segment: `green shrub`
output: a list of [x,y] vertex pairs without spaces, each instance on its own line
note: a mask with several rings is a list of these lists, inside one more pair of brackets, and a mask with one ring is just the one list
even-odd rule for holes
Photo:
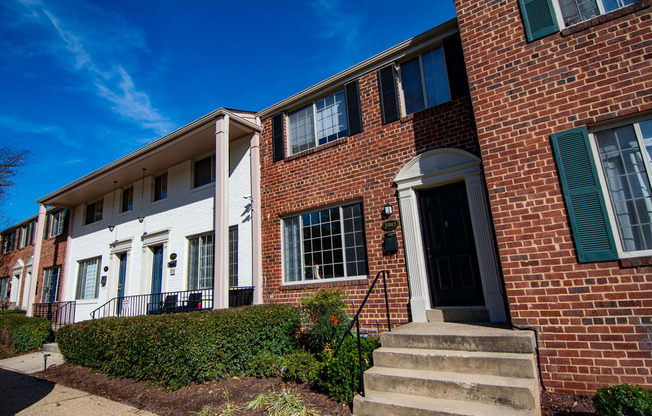
[[[355,394],[361,392],[361,387],[359,379],[359,362],[357,340],[354,336],[347,336],[344,341],[337,354],[333,355],[333,351],[327,349],[322,356],[322,360],[317,366],[313,375],[314,383],[315,387],[327,394],[336,401],[351,403]],[[380,340],[376,337],[370,337],[366,338],[361,338],[361,344],[363,363],[363,371],[373,366],[373,351],[380,347]]]
[[281,358],[281,366],[280,371],[284,379],[298,383],[304,383],[311,380],[311,376],[314,372],[318,363],[317,359],[310,353],[302,350],[297,350],[287,355],[286,355]]
[[174,388],[196,381],[219,379],[229,374],[247,374],[251,369],[250,361],[264,351],[279,356],[292,352],[296,347],[296,335],[300,325],[300,316],[297,308],[275,304],[268,304],[222,310],[121,318],[109,318],[82,322],[61,328],[57,334],[59,348],[68,362],[93,368],[117,377],[126,377],[141,380],[150,380]]
[[315,353],[321,353],[327,345],[335,343],[339,341],[347,330],[351,320],[346,312],[347,303],[345,294],[340,289],[336,290],[322,289],[315,293],[301,299],[301,307],[304,324],[306,328],[306,343],[308,348]]
[[250,360],[246,375],[257,377],[270,377],[278,374],[282,358],[278,355],[271,353],[268,351],[261,351]]
[[[23,352],[32,350],[42,348],[43,344],[48,341],[50,334],[50,322],[44,318],[27,317],[19,313],[0,314],[0,327],[4,327],[5,331],[0,331],[5,335],[1,337],[11,339],[2,339],[4,343],[11,345],[14,352]],[[10,334],[10,337],[6,336]]]
[[593,400],[598,416],[648,416],[652,415],[652,391],[647,390],[637,386],[625,384],[615,386],[605,387],[598,390]]
[[21,309],[9,309],[7,310],[0,310],[0,315],[15,314],[21,315],[25,315],[26,313],[26,311]]

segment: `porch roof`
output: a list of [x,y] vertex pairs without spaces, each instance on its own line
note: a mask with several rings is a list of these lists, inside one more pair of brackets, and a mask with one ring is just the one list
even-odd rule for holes
[[229,140],[232,141],[250,134],[261,131],[262,127],[257,124],[254,113],[229,109],[220,108],[137,150],[73,182],[36,201],[40,204],[65,208],[71,208],[90,201],[112,191],[116,180],[118,188],[133,183],[141,179],[145,167],[147,176],[161,172],[169,167],[202,154],[215,150],[215,119],[229,115]]

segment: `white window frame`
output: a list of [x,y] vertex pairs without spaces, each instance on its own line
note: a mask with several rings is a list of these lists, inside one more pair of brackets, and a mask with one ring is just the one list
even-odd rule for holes
[[[151,193],[152,202],[156,202],[166,200],[168,196],[169,190],[169,180],[168,173],[169,172],[165,171],[158,174],[152,176],[152,195]],[[165,176],[165,193],[161,192],[161,197],[157,199],[156,196],[156,179]]]
[[[78,261],[78,265],[77,282],[75,297],[76,300],[86,300],[97,299],[99,295],[99,289],[101,266],[101,255],[100,257],[96,257]],[[86,284],[82,286],[80,284],[81,274],[83,269],[85,272],[84,279],[84,283],[86,283],[87,273],[88,264],[92,262],[97,262],[97,267],[95,275],[94,290],[93,297],[85,297],[86,293],[84,291]]]
[[[364,219],[364,207],[362,201],[356,201],[343,204],[329,205],[316,209],[295,214],[284,217],[281,222],[282,270],[282,285],[289,285],[316,284],[330,282],[335,282],[367,279],[369,271],[369,259],[367,249],[367,238]],[[302,215],[319,212],[337,207],[340,211],[340,226],[342,242],[342,253],[344,272],[346,276],[342,277],[328,278],[322,278],[307,280],[304,275],[305,267],[304,238],[303,230]],[[351,276],[347,276],[347,263],[345,237],[344,218],[342,214],[342,209],[354,205],[359,205],[361,212],[361,223],[364,242],[365,258],[367,274]],[[286,280],[286,272],[288,265],[286,265],[286,255],[285,224],[287,220],[299,218],[299,238],[301,270],[300,272],[301,280],[291,281]]]
[[[188,290],[199,290],[212,289],[215,284],[215,233],[207,233],[188,237],[188,255],[187,280]],[[202,247],[206,246],[206,242],[202,243],[203,239],[207,237],[212,237],[212,250],[206,253],[212,256],[212,265],[210,266],[212,270],[212,286],[201,287],[201,271]],[[197,240],[197,258],[191,258],[191,247],[193,240]],[[190,271],[195,264],[196,271],[196,275],[192,276]],[[196,287],[191,284],[191,280],[195,281]]]
[[53,237],[63,234],[64,230],[65,216],[65,210],[61,210],[54,213],[50,214],[50,221],[48,233],[47,239]]
[[[134,203],[134,187],[132,186],[128,186],[130,187],[123,188],[120,193],[121,196],[120,201],[120,214],[125,213],[133,211]],[[131,204],[130,205],[127,201],[128,207],[129,208],[125,209],[125,192],[128,192],[128,201],[130,200]]]
[[[639,123],[648,120],[652,120],[652,113],[642,116],[604,125],[589,130],[589,140],[592,154],[599,177],[601,191],[603,195],[611,229],[613,234],[619,258],[631,258],[652,256],[652,249],[644,250],[626,251],[623,246],[616,213],[615,212],[612,199],[604,172],[595,134],[600,132],[625,126],[632,125],[634,129],[640,149],[645,149]],[[652,162],[647,158],[643,157],[643,162],[647,171],[648,181],[652,187]]]
[[[397,71],[398,86],[400,97],[401,112],[402,116],[405,116],[419,112],[436,106],[451,101],[452,94],[450,88],[450,78],[446,64],[446,58],[443,44],[441,44],[422,52],[415,56],[411,56],[401,61],[398,65]],[[425,82],[425,76],[423,66],[423,56],[437,49],[441,49],[444,57],[444,69],[446,76],[446,83],[448,91],[448,100],[438,103],[430,105],[428,103],[427,94],[427,90]],[[423,108],[412,113],[407,113],[403,77],[402,64],[410,61],[418,57],[421,86],[421,90],[425,106]]]
[[54,302],[56,302],[58,297],[58,292],[60,284],[61,274],[61,266],[55,266],[44,269],[44,276],[42,289],[41,296],[41,303],[51,303],[48,301],[49,295],[49,290],[47,294],[45,288],[51,288],[48,282],[51,282],[52,272],[56,270],[57,276],[57,283],[54,289],[55,290],[54,297]]
[[[287,149],[288,156],[306,151],[316,147],[322,146],[333,141],[349,136],[349,134],[346,93],[344,89],[340,89],[329,94],[323,96],[313,101],[309,104],[288,112],[285,116],[286,120],[288,140],[287,138],[288,150]],[[344,128],[333,134],[337,134],[337,138],[330,140],[325,143],[320,144],[318,134],[317,111],[317,102],[339,95],[340,93],[342,96],[342,105],[344,109],[344,114],[345,120]],[[313,145],[305,149],[293,152],[292,137],[293,131],[290,117],[294,114],[309,107],[312,109],[312,143]]]
[[[574,26],[592,18],[601,16],[605,14],[611,12],[606,12],[604,7],[603,0],[595,0],[597,4],[599,12],[598,16],[591,17],[591,18],[580,21],[567,26],[565,23],[563,13],[562,15],[561,6],[558,0],[552,0],[552,2],[555,13],[560,30],[562,30],[565,28]],[[611,11],[617,10],[621,8],[627,7],[629,5],[623,5]],[[618,2],[622,2],[622,0],[617,0]],[[635,2],[639,2],[643,0],[639,0]]]
[[29,240],[29,224],[20,227],[20,237],[18,247],[20,249],[24,248],[29,244],[27,244]]
[[[103,220],[103,208],[104,202],[103,197],[85,205],[84,216],[84,225],[94,224]],[[88,217],[88,211],[91,204],[93,207],[94,213],[93,217],[93,221],[87,223]],[[102,208],[99,213],[100,218],[97,218],[98,212],[98,207]]]

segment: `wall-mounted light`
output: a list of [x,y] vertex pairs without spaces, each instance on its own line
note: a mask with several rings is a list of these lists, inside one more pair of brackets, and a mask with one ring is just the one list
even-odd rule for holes
[[144,221],[145,217],[141,214],[138,218],[139,223],[142,223]]
[[389,216],[392,215],[393,211],[392,205],[389,203],[388,203],[384,206],[383,213],[385,216]]
[[144,180],[146,169],[147,168],[142,168],[141,192],[141,199],[140,204],[141,202],[140,214],[138,218],[139,223],[143,223],[143,222],[145,218],[143,213],[144,199]]
[[115,228],[115,226],[113,225],[109,225],[108,228],[111,233]]
[[113,225],[113,221],[115,204],[115,194],[117,181],[113,181],[114,187],[113,192],[113,196],[111,212],[111,225],[108,226],[109,231],[111,232],[115,229],[115,225]]

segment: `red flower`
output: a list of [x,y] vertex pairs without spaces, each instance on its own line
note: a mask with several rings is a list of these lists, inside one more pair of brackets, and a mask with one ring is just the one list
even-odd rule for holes
[[333,315],[334,316],[331,316],[330,320],[332,321],[335,326],[337,326],[338,322],[337,317]]

